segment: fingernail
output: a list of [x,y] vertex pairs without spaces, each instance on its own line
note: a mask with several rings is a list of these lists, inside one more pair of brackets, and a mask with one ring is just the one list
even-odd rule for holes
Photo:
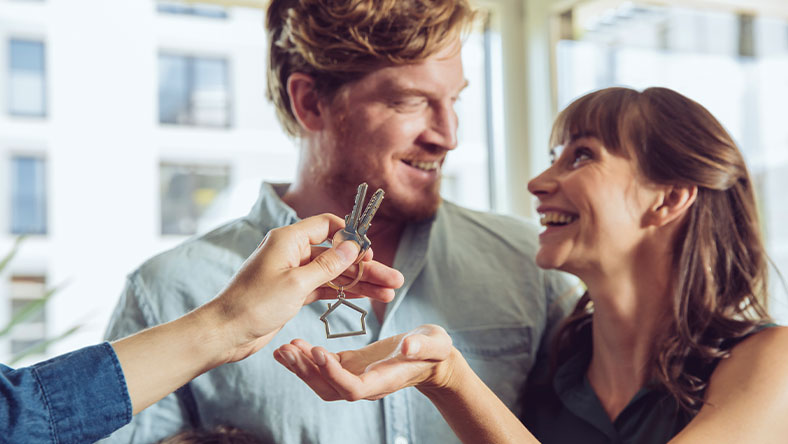
[[326,359],[325,355],[322,351],[318,350],[314,350],[316,351],[313,351],[313,356],[315,360],[318,365],[322,366],[326,365]]
[[416,341],[412,341],[409,346],[408,349],[407,355],[410,356],[416,355],[419,352],[420,348],[420,342]]
[[358,255],[359,249],[356,243],[352,241],[345,241],[338,245],[335,250],[337,253],[344,261],[349,262],[353,261]]
[[281,354],[290,365],[295,365],[296,361],[295,356],[290,352],[286,351],[282,351]]

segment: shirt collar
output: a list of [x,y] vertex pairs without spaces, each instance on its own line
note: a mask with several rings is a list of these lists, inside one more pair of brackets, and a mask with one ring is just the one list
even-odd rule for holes
[[259,197],[247,216],[247,220],[262,231],[264,233],[268,232],[272,227],[287,226],[300,220],[294,209],[287,205],[281,198],[291,184],[283,183],[276,184],[264,182],[261,186]]

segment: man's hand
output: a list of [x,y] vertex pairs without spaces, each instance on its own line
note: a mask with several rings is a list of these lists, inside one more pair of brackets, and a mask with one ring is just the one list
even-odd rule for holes
[[[360,248],[354,242],[346,241],[329,249],[314,247],[331,238],[335,232],[344,227],[344,220],[328,213],[304,219],[296,224],[271,230],[228,285],[217,298],[202,308],[223,327],[225,337],[229,340],[227,361],[232,362],[242,359],[256,352],[269,341],[284,324],[295,316],[302,306],[320,299],[336,298],[336,291],[324,286],[326,282],[343,274],[349,277],[355,277],[358,266],[353,266]],[[370,249],[363,258],[364,268],[362,280],[347,293],[348,298],[365,296],[388,303],[394,296],[394,289],[403,285],[404,277],[397,271],[373,260]]]
[[439,389],[450,385],[455,361],[459,354],[452,346],[451,339],[442,327],[434,325],[424,325],[409,332],[378,341],[358,350],[343,351],[337,354],[330,353],[321,347],[313,347],[305,341],[297,339],[278,348],[274,353],[275,359],[299,377],[323,399],[328,401],[341,400],[355,401],[360,399],[375,400],[406,387],[415,386],[422,390]]

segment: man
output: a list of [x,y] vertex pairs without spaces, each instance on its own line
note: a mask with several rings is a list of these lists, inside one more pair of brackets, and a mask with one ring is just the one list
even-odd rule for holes
[[[561,296],[570,287],[561,275],[537,269],[533,258],[536,246],[535,228],[513,218],[479,213],[440,201],[440,169],[448,152],[456,147],[457,118],[453,106],[465,84],[460,55],[461,38],[474,16],[466,0],[274,0],[269,7],[266,22],[269,40],[268,92],[284,128],[302,143],[296,180],[290,185],[264,185],[259,200],[246,218],[229,224],[147,262],[130,277],[107,333],[111,339],[176,317],[212,297],[269,229],[318,213],[347,214],[359,183],[386,190],[386,197],[369,230],[376,260],[402,271],[406,281],[390,304],[361,300],[357,305],[368,310],[366,335],[328,341],[320,317],[326,306],[312,303],[286,324],[264,351],[240,363],[210,371],[141,414],[113,438],[113,442],[151,442],[185,427],[230,424],[278,443],[449,443],[458,441],[432,405],[419,394],[404,390],[375,403],[323,403],[308,387],[273,360],[272,351],[295,337],[336,350],[353,349],[428,322],[444,326],[477,373],[514,410],[544,333],[563,315]],[[358,314],[350,310],[331,319],[350,330],[358,329]]]

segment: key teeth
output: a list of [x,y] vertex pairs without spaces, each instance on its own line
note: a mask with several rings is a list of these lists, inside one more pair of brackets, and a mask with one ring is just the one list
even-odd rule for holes
[[368,186],[366,182],[364,182],[358,187],[353,208],[350,214],[346,218],[346,228],[350,227],[354,230],[358,229],[360,217],[360,209],[364,203]]
[[385,193],[382,189],[378,189],[374,194],[364,211],[364,213],[362,214],[360,223],[356,231],[362,235],[366,233],[371,225],[371,221],[379,207],[381,203]]

